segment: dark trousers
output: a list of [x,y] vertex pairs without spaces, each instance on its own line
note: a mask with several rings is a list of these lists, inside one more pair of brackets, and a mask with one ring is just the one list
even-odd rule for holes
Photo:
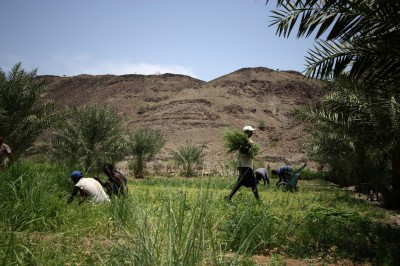
[[259,200],[259,198],[257,186],[257,181],[252,168],[248,167],[240,167],[238,168],[239,172],[239,176],[237,182],[231,192],[229,196],[230,200],[242,186],[249,187],[251,187],[253,193],[256,199]]

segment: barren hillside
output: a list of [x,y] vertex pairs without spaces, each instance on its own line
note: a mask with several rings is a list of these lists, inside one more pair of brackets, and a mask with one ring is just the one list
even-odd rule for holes
[[213,171],[220,171],[222,165],[227,163],[229,159],[224,150],[221,133],[228,128],[241,128],[246,125],[258,127],[261,121],[266,124],[266,130],[258,130],[252,139],[261,145],[260,158],[273,167],[286,163],[297,164],[306,157],[303,145],[305,137],[302,125],[292,117],[292,110],[301,105],[319,100],[323,93],[320,84],[314,81],[307,80],[299,73],[291,71],[275,71],[264,67],[241,69],[211,81],[206,82],[183,75],[168,74],[158,75],[124,75],[120,76],[110,75],[93,76],[85,75],[70,77],[42,76],[49,89],[47,97],[58,100],[58,108],[64,108],[94,104],[108,106],[119,113],[127,127],[133,130],[140,128],[160,129],[166,137],[167,142],[164,148],[154,161],[165,166],[170,159],[170,153],[188,142],[203,146],[206,154],[206,169]]

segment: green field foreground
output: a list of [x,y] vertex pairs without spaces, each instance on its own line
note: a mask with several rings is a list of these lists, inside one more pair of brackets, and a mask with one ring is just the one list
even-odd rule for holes
[[269,258],[269,265],[285,265],[286,259],[294,259],[306,262],[310,265],[327,265],[345,261],[360,265],[398,265],[400,260],[400,228],[390,223],[389,217],[397,214],[365,201],[366,197],[343,190],[321,180],[300,180],[298,192],[283,192],[275,188],[273,179],[270,186],[259,185],[261,203],[255,200],[250,189],[241,188],[230,203],[224,199],[236,181],[236,177],[174,178],[160,177],[148,177],[143,180],[129,179],[129,196],[125,198],[115,198],[108,204],[96,205],[86,202],[80,206],[77,199],[68,205],[66,200],[73,186],[69,181],[69,168],[20,162],[0,174],[3,185],[0,189],[1,208],[0,261],[2,265],[257,265],[253,256],[264,256]]

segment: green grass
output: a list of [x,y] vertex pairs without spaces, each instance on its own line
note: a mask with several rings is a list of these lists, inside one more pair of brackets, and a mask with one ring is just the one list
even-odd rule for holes
[[0,230],[5,233],[0,234],[0,261],[2,265],[200,265],[254,265],[251,258],[254,254],[271,256],[271,265],[283,265],[286,258],[291,258],[324,263],[334,263],[340,260],[350,260],[357,263],[369,263],[377,265],[393,265],[399,262],[400,252],[400,229],[381,223],[392,213],[320,180],[299,180],[299,190],[294,193],[278,191],[274,186],[259,186],[261,203],[257,203],[249,189],[241,188],[231,203],[224,201],[224,196],[228,195],[232,186],[236,181],[236,177],[179,178],[150,177],[144,180],[129,180],[129,197],[120,199],[114,198],[110,204],[94,205],[88,203],[77,205],[78,199],[67,205],[66,200],[72,189],[72,184],[68,180],[69,170],[63,167],[25,162],[20,162],[0,175],[3,185],[0,189]]

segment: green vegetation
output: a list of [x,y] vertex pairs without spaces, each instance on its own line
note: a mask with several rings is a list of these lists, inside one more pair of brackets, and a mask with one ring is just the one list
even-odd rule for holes
[[400,29],[398,15],[400,11],[400,3],[396,1],[363,1],[329,0],[320,2],[312,0],[300,1],[289,1],[277,0],[277,7],[272,16],[272,25],[277,25],[277,35],[285,37],[289,37],[298,24],[297,37],[308,37],[314,35],[317,44],[309,52],[306,58],[306,76],[326,81],[329,92],[321,106],[313,106],[302,112],[301,118],[307,123],[311,136],[309,143],[309,153],[313,159],[327,165],[330,171],[331,180],[342,185],[370,183],[379,188],[383,193],[385,206],[394,209],[400,209],[400,140],[399,136],[400,128],[400,63],[399,43]]
[[32,147],[36,137],[46,129],[50,127],[51,123],[56,117],[54,113],[54,101],[46,101],[42,98],[42,94],[47,90],[42,81],[36,78],[36,70],[27,72],[21,68],[21,63],[17,63],[8,74],[7,74],[0,69],[0,135],[6,139],[6,143],[11,147],[15,157],[20,157],[28,149]]
[[266,130],[267,126],[265,121],[263,120],[259,120],[258,124],[258,128],[261,130]]
[[[260,187],[261,204],[254,200],[250,190],[240,189],[233,203],[223,200],[237,178],[178,179],[154,177],[129,182],[130,195],[103,205],[77,204],[66,205],[66,199],[73,186],[68,181],[69,168],[62,166],[19,161],[0,173],[2,184],[0,188],[0,260],[3,265],[224,265],[252,265],[252,256],[258,254],[271,255],[271,265],[284,264],[285,258],[294,258],[322,264],[336,263],[345,260],[376,265],[398,265],[400,260],[400,228],[390,224],[389,216],[396,213],[381,208],[321,180],[319,174],[303,173],[312,181],[300,180],[297,193],[284,193],[273,187]],[[326,81],[330,92],[323,103],[300,112],[300,116],[310,129],[309,154],[311,158],[329,167],[328,177],[341,185],[373,181],[371,176],[378,176],[383,189],[386,206],[398,209],[400,205],[400,148],[399,44],[399,16],[400,4],[396,1],[289,1],[278,0],[273,22],[279,35],[288,37],[296,24],[300,25],[297,35],[307,37],[316,31],[317,44],[307,58],[307,76]],[[36,136],[50,125],[53,102],[42,102],[40,97],[44,91],[42,84],[34,80],[35,72],[25,73],[18,63],[8,75],[0,71],[0,134],[4,135],[16,154],[21,154],[31,146]],[[105,109],[84,109],[75,113],[80,126],[67,123],[65,130],[55,142],[66,140],[65,145],[79,145],[84,147],[85,153],[75,146],[58,158],[71,159],[70,164],[82,164],[87,171],[108,159],[110,154],[124,155],[121,131],[107,130],[118,128],[118,119]],[[137,156],[133,164],[136,177],[142,177],[144,162],[158,151],[164,143],[158,132],[148,139],[142,130],[129,136],[131,155]],[[223,136],[229,154],[236,151],[249,141],[240,131],[230,131]],[[252,145],[251,155],[257,155],[257,145]],[[111,147],[103,141],[115,138]],[[149,149],[147,144],[162,140]],[[69,152],[80,157],[63,156]],[[82,125],[82,130],[74,131]]]
[[173,152],[172,155],[174,160],[178,166],[182,166],[183,170],[182,175],[188,177],[195,176],[195,168],[198,167],[202,167],[204,159],[204,155],[203,148],[199,146],[193,145],[189,143],[188,143],[184,146],[179,147],[178,152]]
[[316,43],[306,58],[306,75],[309,77],[323,79],[327,77],[338,77],[349,69],[350,76],[356,80],[362,80],[368,83],[382,83],[391,84],[398,83],[400,77],[399,52],[399,41],[400,31],[398,15],[400,8],[400,3],[396,1],[385,1],[373,0],[365,1],[327,0],[321,3],[315,0],[293,1],[277,0],[276,10],[272,10],[272,25],[277,27],[276,34],[288,38],[297,28],[296,37],[315,37]]
[[266,255],[271,257],[271,262],[279,265],[289,257],[313,263],[334,263],[345,259],[360,263],[367,262],[378,265],[392,265],[400,259],[399,229],[384,222],[391,213],[354,195],[319,180],[308,181],[300,180],[298,193],[282,193],[272,185],[268,187],[260,186],[261,205],[257,203],[248,189],[239,190],[235,202],[229,203],[222,199],[230,192],[230,186],[236,181],[234,177],[228,178],[215,177],[190,179],[153,177],[129,182],[130,196],[121,199],[115,198],[108,204],[98,205],[73,203],[67,206],[66,200],[72,189],[68,176],[68,169],[57,166],[20,161],[0,174],[3,184],[0,188],[1,201],[0,216],[0,260],[3,265],[63,265],[67,264],[104,265],[255,265],[252,261],[252,255]]
[[60,124],[52,141],[52,158],[59,162],[67,162],[68,165],[78,165],[87,171],[91,169],[96,170],[102,169],[103,164],[108,162],[115,163],[122,159],[126,153],[125,150],[124,131],[122,127],[122,122],[115,112],[111,111],[108,107],[87,106],[79,109],[75,107],[70,109],[65,116],[66,121]]
[[[340,169],[340,171],[331,170],[331,179],[340,185],[357,184],[374,181],[374,183],[379,183],[381,188],[388,186],[388,182],[385,178],[390,173],[390,161],[388,155],[397,153],[400,128],[400,104],[395,100],[400,98],[397,92],[385,87],[373,89],[357,82],[344,75],[332,81],[333,90],[325,96],[325,103],[313,108],[303,108],[298,115],[306,122],[310,137],[308,141],[308,151],[309,158],[323,165],[328,164],[334,169]],[[375,176],[380,176],[380,180],[373,180]],[[365,94],[368,89],[369,93]]]
[[145,167],[146,162],[150,161],[156,153],[158,153],[165,143],[165,139],[162,133],[158,130],[150,130],[138,129],[132,133],[130,132],[128,136],[128,145],[127,143],[128,150],[128,154],[134,157],[129,163],[129,167],[134,170],[134,174],[135,178],[144,178],[144,174],[143,171]]
[[260,147],[257,143],[250,143],[249,141],[249,137],[242,131],[235,129],[232,129],[224,131],[222,137],[223,137],[224,145],[226,149],[228,154],[233,153],[234,153],[240,150],[241,152],[248,153],[253,157],[254,157],[259,153]]

